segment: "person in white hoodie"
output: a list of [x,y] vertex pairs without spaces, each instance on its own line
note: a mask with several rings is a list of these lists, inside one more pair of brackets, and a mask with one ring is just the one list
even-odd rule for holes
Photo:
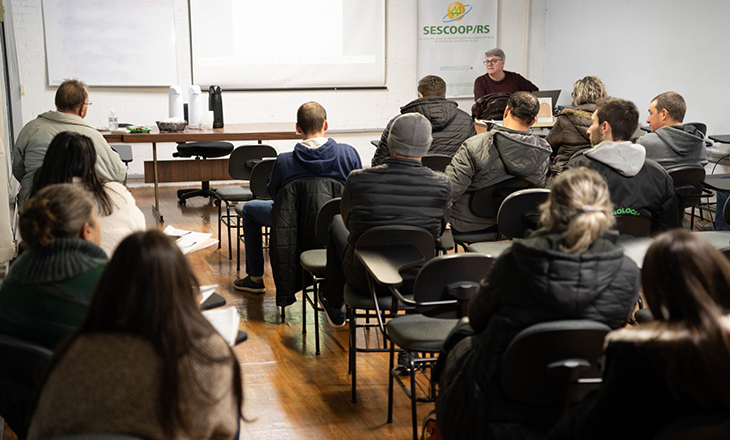
[[573,157],[567,164],[567,168],[586,167],[598,171],[607,182],[611,196],[611,200],[615,206],[614,215],[641,215],[650,217],[652,222],[651,234],[681,226],[681,220],[672,180],[664,168],[655,161],[646,157],[646,149],[642,146],[629,141],[639,124],[639,111],[632,101],[614,98],[607,98],[598,102],[598,106],[592,117],[592,124],[587,131],[593,147]]
[[636,142],[645,147],[648,158],[655,160],[668,171],[679,167],[688,166],[704,167],[708,162],[703,133],[691,124],[682,124],[686,111],[686,102],[680,94],[669,91],[656,96],[651,102],[648,110],[649,115],[646,121],[650,125],[651,133],[638,138]]
[[105,180],[123,182],[127,169],[117,153],[113,151],[104,138],[96,129],[84,121],[88,108],[91,104],[87,87],[83,82],[75,79],[63,81],[59,87],[55,96],[56,111],[50,111],[43,113],[23,127],[14,146],[12,157],[12,173],[21,184],[18,203],[22,204],[28,196],[34,181],[35,172],[41,165],[51,140],[60,132],[71,131],[85,135],[91,139],[97,154],[96,169],[98,176]]

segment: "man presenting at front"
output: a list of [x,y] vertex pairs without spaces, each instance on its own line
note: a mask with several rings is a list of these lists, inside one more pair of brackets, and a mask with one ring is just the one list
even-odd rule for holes
[[479,77],[475,80],[474,87],[474,97],[476,101],[489,94],[502,92],[513,93],[519,91],[533,92],[540,90],[535,85],[518,73],[503,70],[505,63],[505,54],[499,47],[486,52],[485,55],[486,74]]

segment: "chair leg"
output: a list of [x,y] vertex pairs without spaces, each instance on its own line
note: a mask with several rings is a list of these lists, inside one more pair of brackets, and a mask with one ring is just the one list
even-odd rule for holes
[[347,306],[347,315],[349,319],[349,336],[348,367],[348,374],[352,374],[352,369],[353,349],[353,345],[352,345],[355,322],[354,310]]
[[[221,249],[221,239],[220,241],[221,233],[221,224],[222,218],[221,220],[222,208],[220,202],[218,205],[218,249]],[[230,244],[230,228],[229,230],[229,246]],[[227,205],[227,200],[226,203]]]
[[[226,200],[226,209],[227,213],[226,217],[227,229],[229,253],[229,260],[233,259],[232,258],[232,253],[231,230],[231,224],[230,205]],[[220,236],[220,224],[219,226],[219,238]],[[221,208],[219,204],[219,212]],[[238,222],[238,219],[235,220]],[[219,243],[220,245],[220,240]]]
[[[307,271],[303,269],[302,272],[302,334],[306,334],[307,330],[306,327],[306,319],[307,321],[306,314],[307,294],[306,279]],[[316,310],[315,313],[316,315]]]
[[320,348],[320,344],[319,319],[318,291],[319,287],[318,281],[314,275],[312,275],[313,286],[313,290],[314,300],[313,298],[314,306],[314,314],[315,336],[316,356],[321,354]]
[[285,307],[283,306],[281,306],[281,322],[284,323],[285,321]]
[[236,237],[237,247],[236,245],[237,253],[237,271],[240,271],[240,252],[241,230],[241,223],[239,218],[237,214],[236,225]]
[[357,403],[356,390],[356,350],[357,350],[355,325],[356,317],[355,309],[351,307],[350,338],[350,362],[351,366],[350,370],[352,375],[351,380],[352,381],[351,400],[352,403]]
[[412,424],[413,440],[418,440],[417,413],[417,397],[415,377],[416,371],[415,364],[412,352],[407,352],[410,370],[410,385],[412,420]]
[[387,423],[392,423],[393,419],[392,415],[393,413],[393,397],[394,379],[393,374],[395,350],[394,348],[394,344],[391,344],[389,355],[390,356],[389,363],[389,373],[388,404],[388,408]]

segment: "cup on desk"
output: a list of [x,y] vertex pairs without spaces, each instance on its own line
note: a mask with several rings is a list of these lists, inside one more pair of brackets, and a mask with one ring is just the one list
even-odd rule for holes
[[205,118],[204,125],[205,127],[201,129],[211,129],[213,128],[214,116],[214,112],[212,111],[206,111],[205,113],[204,111]]

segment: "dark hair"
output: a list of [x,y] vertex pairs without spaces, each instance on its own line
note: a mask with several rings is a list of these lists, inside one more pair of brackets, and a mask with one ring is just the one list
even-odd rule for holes
[[297,123],[305,135],[317,132],[322,129],[327,118],[326,110],[318,103],[312,101],[302,104],[297,111]]
[[[646,327],[647,331],[672,344],[663,344],[662,359],[671,360],[665,380],[670,392],[677,397],[691,396],[701,402],[711,405],[719,398],[716,384],[727,376],[726,370],[730,359],[730,333],[725,315],[730,307],[730,261],[711,244],[697,234],[681,229],[674,229],[657,236],[646,253],[642,269],[642,286],[649,308],[657,321],[639,326],[639,330]],[[719,400],[726,401],[726,396],[720,396]]]
[[611,127],[612,136],[615,141],[626,141],[631,139],[639,124],[639,113],[637,107],[633,102],[623,99],[607,97],[598,101],[596,113],[599,123],[608,122]]
[[167,437],[174,438],[177,425],[185,429],[180,400],[178,363],[184,355],[193,355],[196,359],[209,363],[232,363],[234,371],[233,386],[238,406],[239,416],[243,398],[240,366],[232,350],[224,357],[212,358],[197,346],[193,341],[215,334],[216,330],[201,313],[197,302],[198,282],[187,260],[173,240],[158,229],[153,229],[130,235],[120,243],[97,285],[85,317],[73,335],[67,340],[54,357],[49,372],[59,363],[74,341],[81,335],[92,333],[118,333],[136,336],[150,342],[162,360],[161,378],[158,419]]
[[71,184],[55,184],[47,187],[25,201],[22,206],[19,213],[18,228],[25,244],[31,248],[47,246],[56,238],[71,238],[76,237],[87,222],[93,225],[92,215],[94,208],[93,203],[83,191]]
[[58,110],[76,110],[86,103],[86,101],[88,94],[87,86],[82,81],[75,79],[67,79],[62,82],[57,91],[55,97],[55,104]]
[[80,178],[83,186],[95,199],[100,215],[107,216],[111,214],[113,210],[112,202],[95,170],[97,154],[91,139],[84,135],[72,132],[61,132],[53,138],[46,152],[42,166],[36,171],[32,188],[30,192],[31,197],[46,186],[59,183],[71,183],[74,177]]
[[510,95],[507,105],[512,115],[513,116],[523,122],[528,124],[532,123],[539,112],[539,100],[531,92],[519,91]]
[[652,99],[652,102],[656,101],[655,107],[657,112],[661,112],[665,108],[672,119],[676,122],[682,122],[684,119],[686,111],[686,103],[683,97],[676,92],[670,91],[661,94]]
[[420,94],[424,97],[431,96],[446,97],[446,83],[441,77],[433,75],[428,75],[419,80],[417,89]]

